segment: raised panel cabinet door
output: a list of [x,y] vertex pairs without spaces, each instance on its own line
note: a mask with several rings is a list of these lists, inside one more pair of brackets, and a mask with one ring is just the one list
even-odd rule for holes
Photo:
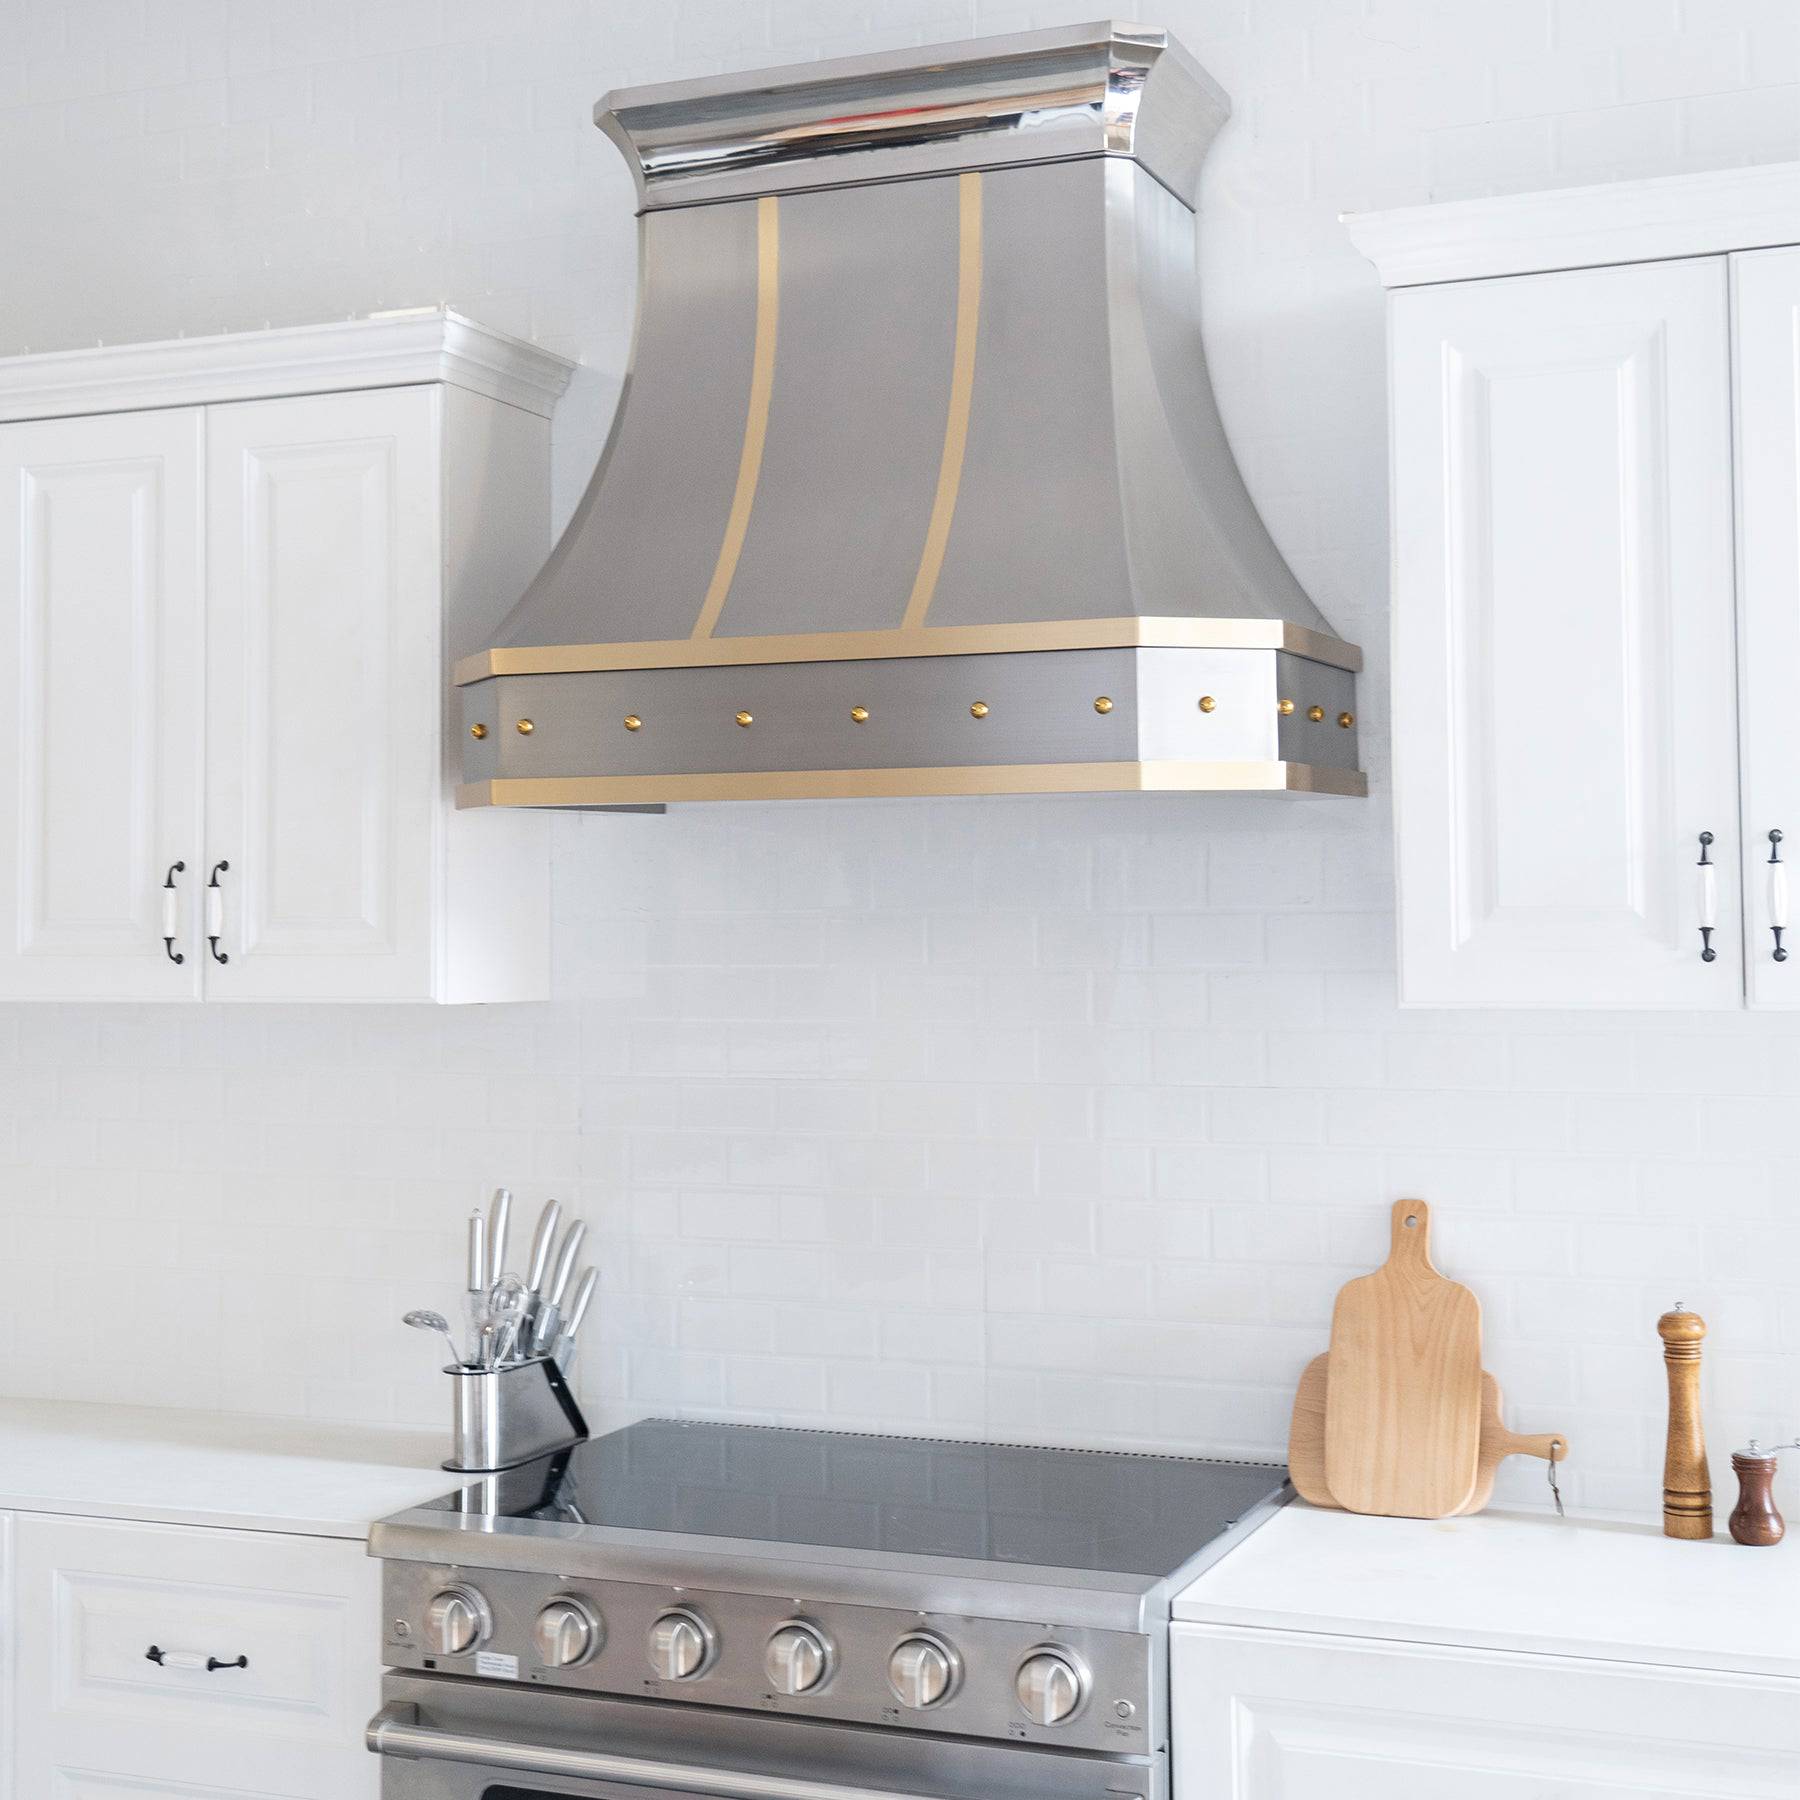
[[1176,1623],[1171,1654],[1173,1793],[1219,1800],[1595,1800],[1788,1800],[1800,1790],[1800,1693],[1792,1680],[1290,1633]]
[[206,884],[217,945],[205,951],[208,997],[265,1000],[425,999],[433,994],[436,849],[440,832],[441,574],[436,387],[416,387],[211,407],[208,411],[208,744]]
[[1752,1005],[1763,1009],[1800,1007],[1800,938],[1795,937],[1793,905],[1800,893],[1785,865],[1800,854],[1800,738],[1793,726],[1800,685],[1800,249],[1776,249],[1733,256],[1734,374],[1739,524],[1740,687],[1747,990]]
[[200,501],[202,415],[193,408],[0,425],[0,676],[6,753],[0,779],[0,999],[194,999],[201,991],[197,936],[203,748]]
[[362,1729],[379,1704],[379,1572],[359,1541],[23,1514],[18,1522],[15,1619],[33,1654],[17,1664],[17,1793],[35,1800],[132,1794],[295,1800],[376,1800],[379,1773],[362,1744]]
[[1396,293],[1390,314],[1394,591],[1394,757],[1402,1003],[1416,1006],[1732,1008],[1741,1005],[1731,425],[1726,261],[1715,258],[1451,284]]

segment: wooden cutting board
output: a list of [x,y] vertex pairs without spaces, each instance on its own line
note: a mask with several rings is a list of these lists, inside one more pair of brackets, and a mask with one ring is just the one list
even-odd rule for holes
[[1349,1511],[1426,1519],[1460,1512],[1474,1494],[1478,1468],[1482,1401],[1479,1303],[1468,1289],[1441,1276],[1429,1256],[1429,1207],[1421,1201],[1401,1200],[1392,1208],[1390,1257],[1380,1270],[1345,1284],[1334,1307],[1330,1357],[1330,1402],[1325,1422],[1326,1478],[1330,1493]]
[[[1325,1478],[1325,1425],[1329,1388],[1330,1353],[1321,1353],[1308,1364],[1297,1388],[1291,1422],[1288,1457],[1290,1478],[1298,1494],[1315,1506],[1339,1509]],[[1503,1424],[1501,1392],[1495,1379],[1484,1371],[1482,1377],[1482,1424],[1475,1490],[1460,1512],[1467,1515],[1483,1510],[1490,1501],[1500,1462],[1508,1455],[1533,1455],[1548,1461],[1561,1461],[1570,1451],[1567,1434],[1517,1434]]]

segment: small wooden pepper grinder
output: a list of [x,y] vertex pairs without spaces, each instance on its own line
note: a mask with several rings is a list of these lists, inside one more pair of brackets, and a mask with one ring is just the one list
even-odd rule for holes
[[1731,1536],[1740,1546],[1769,1547],[1780,1542],[1785,1533],[1785,1523],[1773,1499],[1773,1481],[1777,1468],[1776,1450],[1800,1447],[1793,1443],[1764,1448],[1754,1437],[1744,1450],[1732,1452],[1732,1465],[1739,1478],[1740,1489],[1737,1503],[1727,1522]]
[[1706,1540],[1713,1536],[1710,1478],[1700,1412],[1700,1354],[1706,1328],[1703,1319],[1678,1304],[1659,1318],[1656,1329],[1663,1342],[1669,1393],[1669,1405],[1663,1499],[1664,1535],[1677,1539]]

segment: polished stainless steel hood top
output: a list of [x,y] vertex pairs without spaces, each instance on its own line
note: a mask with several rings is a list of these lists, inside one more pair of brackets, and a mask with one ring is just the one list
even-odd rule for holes
[[631,373],[600,467],[565,536],[488,651],[461,664],[466,805],[609,806],[720,798],[1164,789],[1361,791],[1354,714],[1355,648],[1335,638],[1270,541],[1226,445],[1201,348],[1193,203],[1202,157],[1228,112],[1227,98],[1164,32],[1105,23],[613,93],[596,113],[633,168],[640,198],[640,301]]

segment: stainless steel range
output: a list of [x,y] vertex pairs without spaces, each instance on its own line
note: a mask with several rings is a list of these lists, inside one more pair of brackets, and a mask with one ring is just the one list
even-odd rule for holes
[[1143,1455],[651,1420],[477,1483],[375,1526],[370,1551],[385,1562],[384,1703],[367,1740],[384,1759],[383,1800],[547,1800],[551,1796],[718,1796],[738,1800],[1164,1800],[1168,1791],[1167,1623],[1171,1596],[1285,1502],[1291,1492],[1279,1467]]

